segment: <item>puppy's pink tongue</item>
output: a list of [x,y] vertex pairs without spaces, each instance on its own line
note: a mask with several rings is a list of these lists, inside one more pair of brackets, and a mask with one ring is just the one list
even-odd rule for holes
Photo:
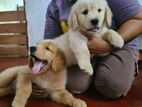
[[95,32],[98,30],[97,28],[93,28],[92,31]]
[[43,61],[36,61],[34,64],[33,69],[32,67],[32,72],[33,74],[37,74],[45,64],[44,65]]

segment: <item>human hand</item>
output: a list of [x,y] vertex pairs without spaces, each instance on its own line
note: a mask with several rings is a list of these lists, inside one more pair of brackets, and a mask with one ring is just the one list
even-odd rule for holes
[[110,52],[112,50],[113,46],[106,41],[100,38],[94,37],[90,38],[89,37],[88,46],[89,50],[91,54],[104,54]]

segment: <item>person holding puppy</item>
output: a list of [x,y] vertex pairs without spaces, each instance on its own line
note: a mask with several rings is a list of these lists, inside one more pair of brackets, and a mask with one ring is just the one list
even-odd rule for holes
[[[68,68],[68,75],[67,88],[73,93],[81,93],[87,90],[91,83],[93,82],[95,89],[102,95],[108,98],[115,99],[116,99],[122,96],[125,96],[130,89],[132,85],[133,81],[138,70],[137,65],[139,53],[138,54],[137,43],[137,36],[142,33],[142,8],[137,0],[107,0],[108,3],[113,14],[113,22],[111,28],[115,29],[122,37],[124,39],[125,43],[124,47],[122,49],[118,49],[116,50],[112,48],[114,47],[107,42],[99,38],[89,38],[88,47],[90,51],[90,53],[96,55],[91,59],[92,61],[92,65],[94,69],[94,75],[93,77],[86,74],[82,72],[81,71],[77,65],[72,66]],[[55,38],[67,31],[67,27],[66,26],[69,14],[72,6],[76,1],[77,0],[52,0],[48,7],[47,13],[46,15],[45,32],[44,39],[48,39]],[[106,56],[103,57],[99,57],[98,54],[101,54],[109,52],[110,54]],[[44,93],[44,89],[42,93],[40,89],[41,94]]]

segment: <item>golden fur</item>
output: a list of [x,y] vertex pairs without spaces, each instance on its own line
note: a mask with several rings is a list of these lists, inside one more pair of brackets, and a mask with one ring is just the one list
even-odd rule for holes
[[[63,103],[63,104],[75,107],[87,107],[86,103],[83,101],[72,96],[72,94],[67,91],[65,87],[66,83],[66,71],[67,73],[66,66],[66,61],[63,53],[57,46],[50,42],[46,43],[40,42],[37,46],[33,47],[30,48],[30,52],[31,54],[29,58],[29,65],[18,66],[10,68],[7,69],[1,72],[0,77],[0,96],[4,96],[13,93],[14,91],[11,86],[13,80],[17,79],[16,90],[16,94],[12,103],[12,107],[25,107],[25,105],[32,91],[32,83],[34,83],[38,85],[40,87],[45,89],[47,93],[51,98],[53,100],[59,103]],[[39,72],[35,72],[33,73],[32,69],[38,60],[41,61],[45,61],[45,65],[41,68]]]

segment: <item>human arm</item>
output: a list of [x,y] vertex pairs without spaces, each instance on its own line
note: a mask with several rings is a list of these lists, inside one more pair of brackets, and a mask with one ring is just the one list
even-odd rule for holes
[[[134,3],[131,3],[129,4],[129,0],[127,5],[125,0],[125,3],[121,3],[124,1],[119,0],[111,1],[113,0],[108,0],[108,2],[113,2],[113,4],[109,6],[111,7],[113,11],[112,11],[115,17],[118,24],[119,24],[118,33],[121,35],[125,42],[126,43],[138,36],[141,32],[142,34],[142,12],[141,7],[137,2],[137,1],[130,0]],[[105,41],[100,39],[101,38],[93,38],[88,42],[88,46],[89,48],[91,53],[94,54],[99,54],[111,51],[113,48],[114,47],[110,45],[110,44]],[[131,8],[134,9],[133,12],[130,13]],[[115,6],[119,6],[120,7],[119,9]],[[119,5],[115,5],[114,7],[114,4],[119,4]],[[128,17],[123,17],[124,15]],[[132,7],[130,7],[130,4],[131,4]],[[127,8],[122,8],[122,7],[126,7]],[[120,1],[120,4],[119,3]]]
[[138,35],[142,33],[142,11],[140,12],[130,19],[122,24],[120,28],[118,29],[118,33],[122,36],[125,42],[126,43],[138,36]]
[[[134,16],[134,17],[123,23],[119,29],[118,28],[118,33],[121,35],[125,42],[126,43],[138,36],[138,35],[142,33],[142,12],[139,13]],[[89,39],[88,46],[91,53],[96,54],[105,53],[111,51],[113,48],[113,46],[107,42],[99,38],[92,38],[90,41]]]
[[44,35],[44,39],[52,39],[62,34],[63,33],[62,30],[60,26],[59,20],[59,16],[57,15],[59,15],[57,6],[56,5],[55,0],[52,0],[50,4],[48,6],[46,16],[45,26]]

